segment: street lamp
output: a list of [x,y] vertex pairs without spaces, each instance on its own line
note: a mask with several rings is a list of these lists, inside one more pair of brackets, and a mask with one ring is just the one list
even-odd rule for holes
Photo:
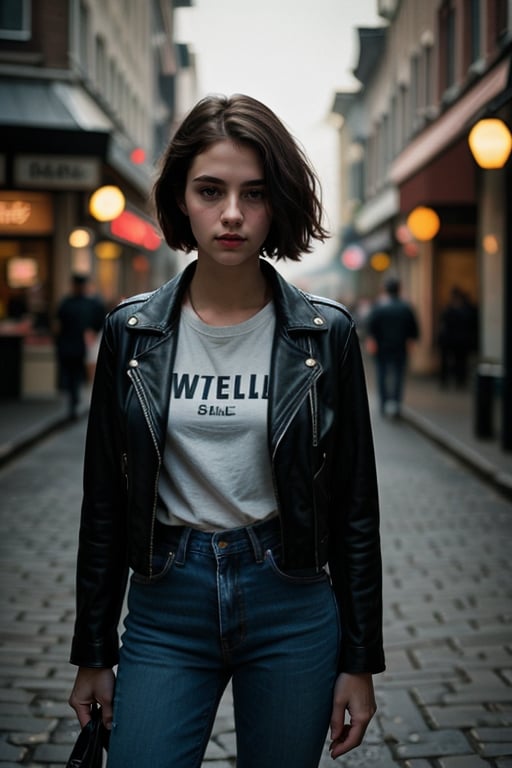
[[510,155],[512,148],[512,136],[507,126],[502,120],[495,118],[489,118],[478,121],[471,130],[468,137],[468,141],[473,157],[479,166],[486,169],[498,169],[503,167],[506,163]]
[[427,242],[433,239],[437,234],[440,228],[440,220],[438,214],[431,208],[424,206],[418,206],[410,212],[406,220],[407,226],[412,235],[418,240],[423,242]]
[[[512,163],[505,167],[512,151],[512,135],[507,125],[501,119],[489,118],[478,121],[471,130],[468,136],[469,147],[476,162],[483,169],[505,169],[505,192],[504,196],[505,206],[509,205],[512,198]],[[504,240],[505,244],[504,265],[504,329],[502,395],[502,425],[501,442],[503,450],[512,450],[512,219],[506,207],[504,218]]]
[[125,197],[121,190],[116,185],[107,185],[99,188],[92,194],[89,203],[89,210],[92,216],[98,220],[104,222],[111,221],[121,214],[125,207],[126,203]]

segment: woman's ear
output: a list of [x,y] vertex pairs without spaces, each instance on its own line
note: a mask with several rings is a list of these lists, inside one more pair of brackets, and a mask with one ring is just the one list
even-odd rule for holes
[[184,200],[182,199],[177,199],[177,202],[178,206],[182,212],[185,216],[188,216],[188,213],[186,205]]

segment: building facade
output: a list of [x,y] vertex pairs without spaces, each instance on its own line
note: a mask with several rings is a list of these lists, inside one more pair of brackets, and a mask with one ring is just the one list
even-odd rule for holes
[[[469,130],[482,118],[497,117],[512,127],[512,4],[510,0],[379,0],[377,5],[384,24],[376,29],[359,29],[359,59],[354,73],[361,83],[360,91],[336,94],[332,111],[341,117],[340,139],[343,187],[341,218],[345,223],[339,257],[353,241],[364,251],[365,264],[353,278],[360,293],[376,296],[383,276],[371,266],[376,254],[389,257],[388,268],[402,279],[404,291],[419,311],[422,334],[412,362],[417,372],[434,373],[439,367],[438,331],[440,314],[455,286],[478,308],[479,320],[476,360],[505,366],[509,344],[506,311],[512,300],[509,275],[512,243],[506,229],[512,204],[509,178],[512,159],[501,169],[483,171],[475,161],[468,143]],[[424,237],[413,234],[408,224],[409,214],[420,206],[437,214],[438,230]],[[385,259],[373,263],[386,265]]]
[[[94,285],[108,307],[115,304],[123,296],[153,288],[174,273],[176,259],[156,233],[149,203],[154,169],[180,112],[189,107],[179,103],[179,77],[189,75],[195,63],[184,47],[173,43],[174,8],[191,0],[154,0],[142,3],[135,0],[0,0],[0,275],[0,333],[5,342],[6,336],[23,336],[20,380],[13,388],[22,394],[53,389],[51,323],[57,302],[68,289],[72,272],[90,274]],[[124,211],[112,220],[100,220],[91,214],[89,203],[94,191],[106,185],[120,189],[125,199]],[[78,229],[78,239],[69,238]]]

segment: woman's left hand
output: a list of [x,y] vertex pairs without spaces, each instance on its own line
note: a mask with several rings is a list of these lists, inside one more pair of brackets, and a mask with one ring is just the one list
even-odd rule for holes
[[[372,674],[357,674],[341,673],[338,678],[335,685],[333,701],[333,708],[330,727],[331,734],[330,755],[334,759],[360,745],[368,725],[377,709],[375,700]],[[348,713],[348,722],[345,722],[345,713]]]

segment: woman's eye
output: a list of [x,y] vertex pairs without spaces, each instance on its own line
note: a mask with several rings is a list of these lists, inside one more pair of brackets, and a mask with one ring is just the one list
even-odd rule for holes
[[258,201],[264,199],[265,195],[265,191],[264,190],[260,188],[261,189],[255,189],[247,191],[246,196],[249,200],[256,201]]
[[200,189],[200,195],[206,199],[214,199],[220,194],[218,189],[214,187],[207,187]]

